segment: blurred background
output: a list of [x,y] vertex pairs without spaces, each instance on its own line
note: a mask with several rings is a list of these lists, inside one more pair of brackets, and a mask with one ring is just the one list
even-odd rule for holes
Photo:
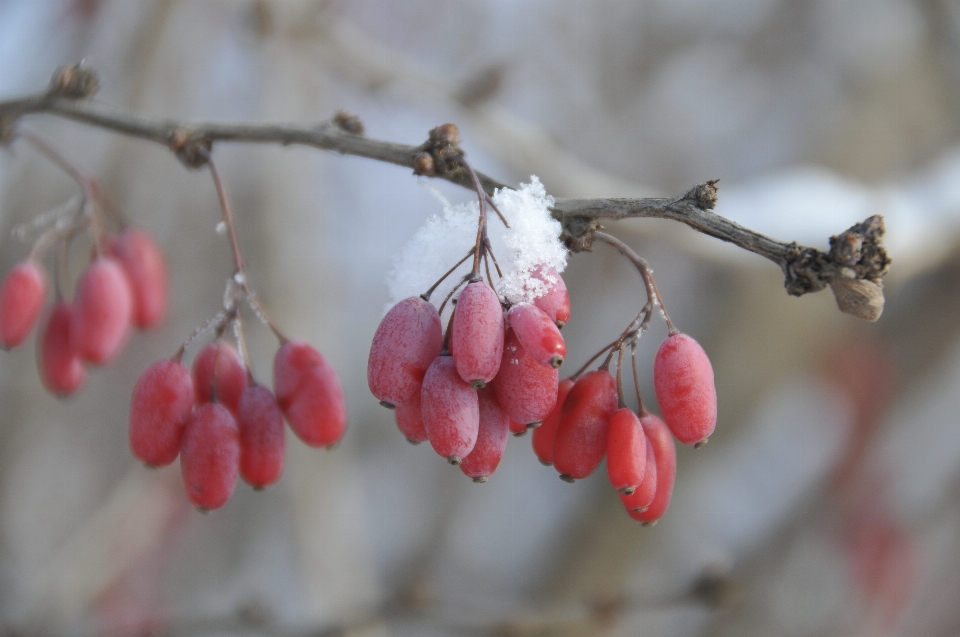
[[[791,635],[943,635],[960,633],[960,94],[960,5],[949,0],[733,0],[384,2],[379,0],[0,0],[0,100],[44,90],[55,67],[82,59],[101,73],[101,102],[155,117],[316,123],[343,109],[359,115],[370,137],[418,145],[434,125],[456,122],[473,166],[513,185],[537,175],[555,197],[673,196],[709,179],[721,179],[717,212],[778,239],[826,248],[828,237],[873,214],[885,214],[892,263],[884,315],[873,325],[839,313],[830,292],[788,298],[776,265],[672,222],[639,220],[608,225],[651,263],[674,322],[703,344],[715,367],[720,413],[717,431],[703,450],[682,449],[671,511],[652,529],[630,521],[602,471],[571,486],[535,460],[528,437],[510,440],[502,465],[488,483],[477,486],[425,446],[411,447],[365,387],[366,352],[388,296],[383,282],[395,254],[441,204],[414,176],[395,166],[298,147],[220,144],[215,153],[236,207],[249,280],[284,331],[318,346],[339,370],[349,404],[350,430],[335,451],[313,450],[290,438],[284,479],[257,494],[241,483],[225,508],[204,516],[188,504],[177,466],[148,471],[130,456],[126,433],[129,396],[138,374],[217,312],[232,264],[209,174],[187,170],[163,147],[46,116],[21,121],[98,179],[127,218],[156,235],[169,255],[173,305],[162,329],[133,336],[118,362],[92,372],[84,391],[65,401],[46,393],[36,375],[33,343],[0,355],[0,634],[5,635]],[[645,300],[634,270],[611,250],[572,255],[566,274],[574,313],[565,331],[571,372],[623,329]],[[17,142],[0,152],[0,268],[4,273],[30,251],[14,229],[77,194],[75,184],[27,146]],[[254,374],[267,382],[276,340],[249,321]],[[656,320],[638,350],[647,396],[654,351],[667,330]],[[470,193],[439,182],[436,187],[453,202],[470,200]]]

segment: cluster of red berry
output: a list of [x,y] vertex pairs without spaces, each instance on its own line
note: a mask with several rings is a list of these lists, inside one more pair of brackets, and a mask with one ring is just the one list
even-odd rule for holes
[[139,377],[131,401],[129,428],[131,449],[136,457],[150,466],[170,465],[178,456],[189,499],[201,509],[215,509],[229,501],[238,476],[258,490],[277,482],[283,471],[285,451],[284,416],[298,438],[312,447],[332,446],[342,437],[346,426],[346,410],[341,386],[335,370],[317,350],[303,341],[285,340],[275,354],[273,373],[275,394],[257,382],[231,344],[219,338],[205,345],[195,357],[191,371],[181,364],[183,348],[172,358],[155,362]]
[[650,524],[661,517],[669,504],[676,471],[674,436],[684,444],[703,444],[716,427],[716,399],[712,369],[703,349],[689,336],[674,332],[663,343],[655,358],[654,375],[656,394],[666,422],[645,410],[641,401],[638,415],[624,405],[619,369],[627,335],[635,340],[640,330],[631,327],[619,341],[605,349],[620,349],[617,378],[609,371],[610,355],[600,368],[559,382],[557,370],[567,352],[559,328],[570,318],[569,298],[561,276],[553,268],[535,271],[534,276],[547,284],[548,292],[531,303],[502,304],[494,289],[475,276],[461,290],[445,335],[438,310],[424,297],[408,297],[389,310],[375,333],[368,361],[368,383],[372,394],[394,411],[399,430],[414,444],[429,440],[435,451],[477,482],[485,482],[498,466],[510,431],[518,436],[533,428],[533,451],[543,464],[554,466],[565,481],[586,478],[606,457],[609,476],[632,518]]
[[[113,360],[122,348],[131,325],[144,330],[155,327],[164,317],[167,301],[167,271],[162,251],[148,233],[135,227],[103,239],[100,249],[78,280],[72,302],[60,299],[53,304],[40,331],[37,360],[41,378],[50,391],[61,396],[72,394],[82,387],[86,378],[85,364],[104,365]],[[0,346],[11,348],[23,342],[39,318],[47,291],[47,277],[40,261],[32,256],[12,268],[0,286]]]

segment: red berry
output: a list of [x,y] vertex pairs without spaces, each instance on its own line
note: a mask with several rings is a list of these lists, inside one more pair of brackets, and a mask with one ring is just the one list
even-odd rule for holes
[[224,405],[236,416],[238,410],[239,400],[248,383],[248,373],[236,350],[227,342],[219,339],[205,345],[195,357],[192,367],[192,373],[196,396],[196,401],[198,405],[210,402],[218,402]]
[[74,393],[82,386],[86,378],[86,371],[81,360],[71,346],[70,337],[73,309],[68,302],[58,302],[52,309],[45,326],[40,333],[40,341],[38,349],[38,367],[40,376],[48,390],[58,395],[64,396]]
[[508,312],[507,317],[511,328],[528,355],[542,365],[559,368],[563,362],[566,352],[565,342],[558,328],[548,315],[534,305],[526,303],[520,303],[513,306]]
[[455,308],[451,337],[451,349],[456,364],[456,368],[462,379],[476,388],[484,386],[496,376],[501,362],[505,331],[503,311],[496,293],[490,286],[480,280],[468,284],[460,294]]
[[631,494],[641,482],[645,474],[647,454],[646,450],[647,444],[646,438],[637,415],[628,408],[621,408],[615,412],[611,418],[607,446],[607,467],[609,479],[614,488],[625,494]]
[[130,284],[119,261],[111,257],[101,257],[93,261],[82,274],[77,284],[71,321],[70,336],[72,346],[80,357],[89,362],[98,365],[107,363],[118,354],[128,334],[132,309],[132,300]]
[[553,448],[556,431],[560,418],[561,411],[566,398],[575,383],[572,379],[565,379],[559,383],[555,405],[539,427],[533,430],[532,443],[533,449],[540,462],[545,465],[551,465],[553,461]]
[[636,514],[645,512],[652,503],[656,494],[657,484],[656,460],[653,445],[647,440],[645,455],[645,469],[643,479],[632,494],[619,494],[628,514]]
[[509,418],[501,408],[492,389],[488,387],[478,390],[479,420],[479,429],[477,441],[470,453],[464,457],[460,466],[463,473],[477,482],[486,482],[487,478],[494,473],[502,458],[507,442],[509,423]]
[[516,437],[520,437],[526,434],[529,428],[526,424],[519,422],[508,416],[508,424],[509,432],[511,433]]
[[6,276],[0,286],[0,347],[7,349],[14,347],[24,341],[29,334],[41,311],[47,287],[45,274],[41,266],[34,260],[27,259],[14,267]]
[[275,398],[270,390],[260,385],[254,384],[247,387],[241,395],[238,406],[237,423],[239,431],[240,461],[239,469],[241,477],[254,488],[261,489],[273,484],[279,480],[283,471],[285,452],[285,440],[282,414]]
[[715,429],[717,416],[717,400],[712,367],[706,354],[700,345],[690,336],[678,333],[670,336],[662,343],[656,355],[654,367],[654,382],[657,399],[664,421],[679,441],[685,444],[704,443]]
[[394,413],[396,422],[402,434],[413,444],[418,444],[428,440],[427,434],[423,419],[421,404],[421,391],[417,390],[407,401],[395,405]]
[[316,447],[332,445],[339,441],[346,429],[346,408],[342,388],[335,370],[317,350],[303,341],[291,340],[283,344],[275,355],[273,372],[275,393],[282,412],[296,435],[307,445]]
[[529,356],[521,345],[513,330],[507,331],[499,373],[492,383],[500,403],[506,413],[514,420],[525,425],[540,422],[547,416],[554,407],[557,395],[558,373],[556,369],[542,365]]
[[205,510],[215,509],[225,504],[232,494],[238,473],[240,452],[238,428],[232,414],[221,403],[206,403],[196,409],[186,423],[182,439],[180,465],[185,487],[189,497],[196,506]]
[[368,360],[367,374],[368,384],[373,395],[381,401],[393,405],[407,401],[420,390],[424,374],[429,366],[440,353],[443,342],[442,326],[439,314],[433,305],[419,297],[410,297],[394,305],[382,320],[375,333]]
[[537,279],[544,282],[547,286],[547,292],[543,295],[534,300],[534,304],[539,308],[556,323],[558,327],[562,327],[569,321],[570,313],[570,301],[566,286],[561,276],[553,267],[543,265],[533,271],[532,276]]
[[650,413],[641,419],[641,424],[647,437],[647,442],[652,448],[655,461],[656,482],[653,500],[645,511],[637,513],[630,511],[630,516],[634,519],[649,524],[655,522],[663,516],[669,505],[676,475],[676,452],[671,432],[661,419]]
[[473,449],[477,440],[479,428],[479,408],[477,391],[461,378],[451,356],[439,356],[428,369],[424,379],[422,393],[422,411],[425,428],[432,446],[437,453],[454,464],[459,464]]
[[189,370],[178,362],[168,359],[163,359],[154,363],[143,372],[134,388],[131,400],[129,422],[129,434],[131,449],[135,457],[151,466],[163,466],[172,463],[180,451],[182,433],[186,419],[190,416],[194,403],[194,389]]
[[553,451],[553,463],[562,478],[569,480],[585,478],[597,468],[606,453],[609,422],[618,405],[616,382],[608,370],[601,369],[586,373],[578,379],[564,401],[555,436]]
[[129,280],[133,298],[132,324],[142,330],[157,326],[163,319],[166,312],[168,293],[168,279],[166,261],[162,250],[146,231],[136,228],[131,228],[112,238],[107,248],[108,253],[120,262]]

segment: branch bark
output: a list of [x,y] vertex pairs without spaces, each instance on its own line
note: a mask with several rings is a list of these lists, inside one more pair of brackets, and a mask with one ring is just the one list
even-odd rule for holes
[[[364,137],[362,124],[356,118],[343,113],[315,124],[190,122],[140,117],[88,99],[98,85],[95,74],[79,65],[58,70],[47,92],[0,102],[0,144],[15,138],[15,124],[22,117],[35,114],[48,114],[165,145],[188,167],[203,167],[214,142],[239,142],[304,145],[408,167],[416,173],[441,178],[472,190],[472,178],[452,156],[462,154],[456,143],[440,142],[433,136],[419,147]],[[629,199],[558,199],[552,211],[563,227],[563,240],[572,251],[589,251],[602,219],[653,218],[676,220],[704,234],[726,241],[773,261],[784,273],[787,293],[798,296],[831,286],[842,311],[870,320],[877,320],[883,307],[882,281],[891,262],[883,246],[883,218],[877,214],[830,239],[831,250],[824,252],[797,244],[780,242],[735,223],[712,212],[717,200],[716,180],[696,186],[680,197]],[[509,186],[489,176],[476,173],[487,194]]]

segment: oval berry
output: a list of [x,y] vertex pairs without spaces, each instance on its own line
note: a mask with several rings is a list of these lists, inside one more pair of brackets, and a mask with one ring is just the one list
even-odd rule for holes
[[440,355],[429,367],[424,378],[422,393],[422,415],[428,438],[435,451],[453,464],[459,464],[473,449],[477,440],[479,429],[479,407],[477,391],[461,378],[452,357]]
[[525,425],[540,422],[551,412],[556,402],[558,381],[558,371],[554,368],[542,365],[528,355],[512,329],[508,329],[504,344],[502,358],[498,374],[491,384],[494,388],[501,406],[512,419]]
[[285,440],[282,414],[273,393],[261,385],[254,384],[247,387],[240,396],[237,414],[237,424],[239,432],[240,457],[239,472],[244,481],[256,489],[262,489],[277,482],[282,474],[285,456]]
[[563,404],[574,384],[573,379],[565,379],[559,383],[556,399],[555,406],[543,421],[541,425],[534,430],[532,438],[532,444],[535,455],[542,464],[549,466],[553,461],[553,446]]
[[632,518],[646,524],[652,524],[661,518],[668,508],[672,494],[676,473],[676,451],[673,438],[669,429],[662,420],[653,414],[641,417],[641,424],[646,435],[648,444],[652,447],[655,463],[656,481],[654,497],[646,510],[641,512],[627,511]]
[[407,401],[420,390],[424,374],[429,366],[440,353],[443,342],[442,326],[439,314],[433,305],[419,297],[410,297],[399,302],[390,309],[379,325],[374,336],[368,359],[367,376],[369,388],[377,399],[392,406]]
[[186,423],[182,437],[180,464],[184,484],[189,498],[196,506],[204,510],[216,509],[224,505],[230,498],[234,489],[238,472],[240,452],[238,427],[233,416],[221,403],[206,403],[196,409]]
[[130,283],[120,263],[112,257],[102,257],[94,260],[86,269],[78,281],[73,306],[70,333],[72,346],[79,356],[90,363],[100,365],[110,362],[119,352],[128,334],[132,309],[132,300]]
[[421,391],[417,391],[406,401],[395,405],[394,412],[396,423],[401,432],[411,444],[419,444],[428,440],[426,429],[423,420],[421,401]]
[[275,393],[282,412],[296,435],[307,445],[316,447],[332,445],[339,441],[346,429],[346,408],[341,384],[335,370],[320,353],[306,342],[291,340],[283,344],[275,355],[273,372]]
[[248,373],[236,350],[227,342],[219,339],[206,344],[195,357],[192,367],[192,373],[196,396],[197,405],[212,402],[220,402],[236,415],[241,395],[248,385]]
[[44,327],[41,331],[37,360],[40,377],[49,391],[61,396],[72,394],[85,383],[86,373],[83,363],[71,346],[70,335],[73,311],[72,306],[66,302],[58,302],[52,309]]
[[4,278],[0,288],[0,347],[7,349],[17,346],[26,339],[37,320],[42,308],[47,286],[46,277],[42,266],[31,258],[16,265]]
[[647,456],[647,441],[638,417],[630,408],[621,408],[615,412],[611,418],[607,446],[607,465],[608,475],[613,487],[623,494],[631,494],[644,478]]
[[629,514],[636,514],[645,512],[652,503],[656,494],[657,482],[656,460],[652,443],[647,442],[645,454],[646,458],[644,475],[641,482],[631,494],[620,494],[621,501]]
[[664,421],[679,441],[685,444],[696,444],[705,442],[715,429],[717,416],[717,401],[713,372],[709,359],[700,345],[690,336],[678,333],[670,336],[662,343],[656,355],[654,366],[654,382],[657,399]]
[[507,317],[510,327],[528,355],[542,365],[557,368],[562,365],[566,352],[565,342],[556,325],[548,315],[534,305],[526,303],[515,304],[509,311]]
[[469,454],[464,457],[460,466],[463,473],[478,483],[486,482],[489,476],[493,474],[501,461],[506,446],[509,429],[509,418],[501,408],[492,389],[488,387],[477,390],[479,411],[479,428],[477,441]]
[[168,297],[168,280],[166,260],[160,247],[146,231],[136,228],[130,228],[112,238],[107,248],[108,253],[119,261],[129,280],[133,303],[131,320],[133,325],[141,329],[147,329],[157,326],[165,317]]
[[180,452],[182,433],[186,420],[191,414],[194,404],[194,388],[189,370],[178,362],[168,359],[163,359],[154,363],[142,373],[135,386],[131,399],[129,419],[129,436],[132,453],[136,458],[150,466],[163,466],[172,463]]
[[618,407],[616,381],[609,371],[602,369],[586,373],[578,379],[564,401],[555,435],[553,451],[553,464],[563,479],[569,480],[585,478],[593,472],[603,459],[606,452],[610,419]]
[[570,320],[570,301],[566,286],[559,272],[551,266],[540,265],[532,273],[532,277],[541,281],[546,285],[546,292],[534,300],[534,305],[540,309],[561,328]]
[[482,387],[496,376],[501,363],[505,332],[503,312],[496,292],[488,285],[480,280],[468,284],[460,294],[455,309],[451,334],[451,349],[457,370],[461,378],[475,388]]

